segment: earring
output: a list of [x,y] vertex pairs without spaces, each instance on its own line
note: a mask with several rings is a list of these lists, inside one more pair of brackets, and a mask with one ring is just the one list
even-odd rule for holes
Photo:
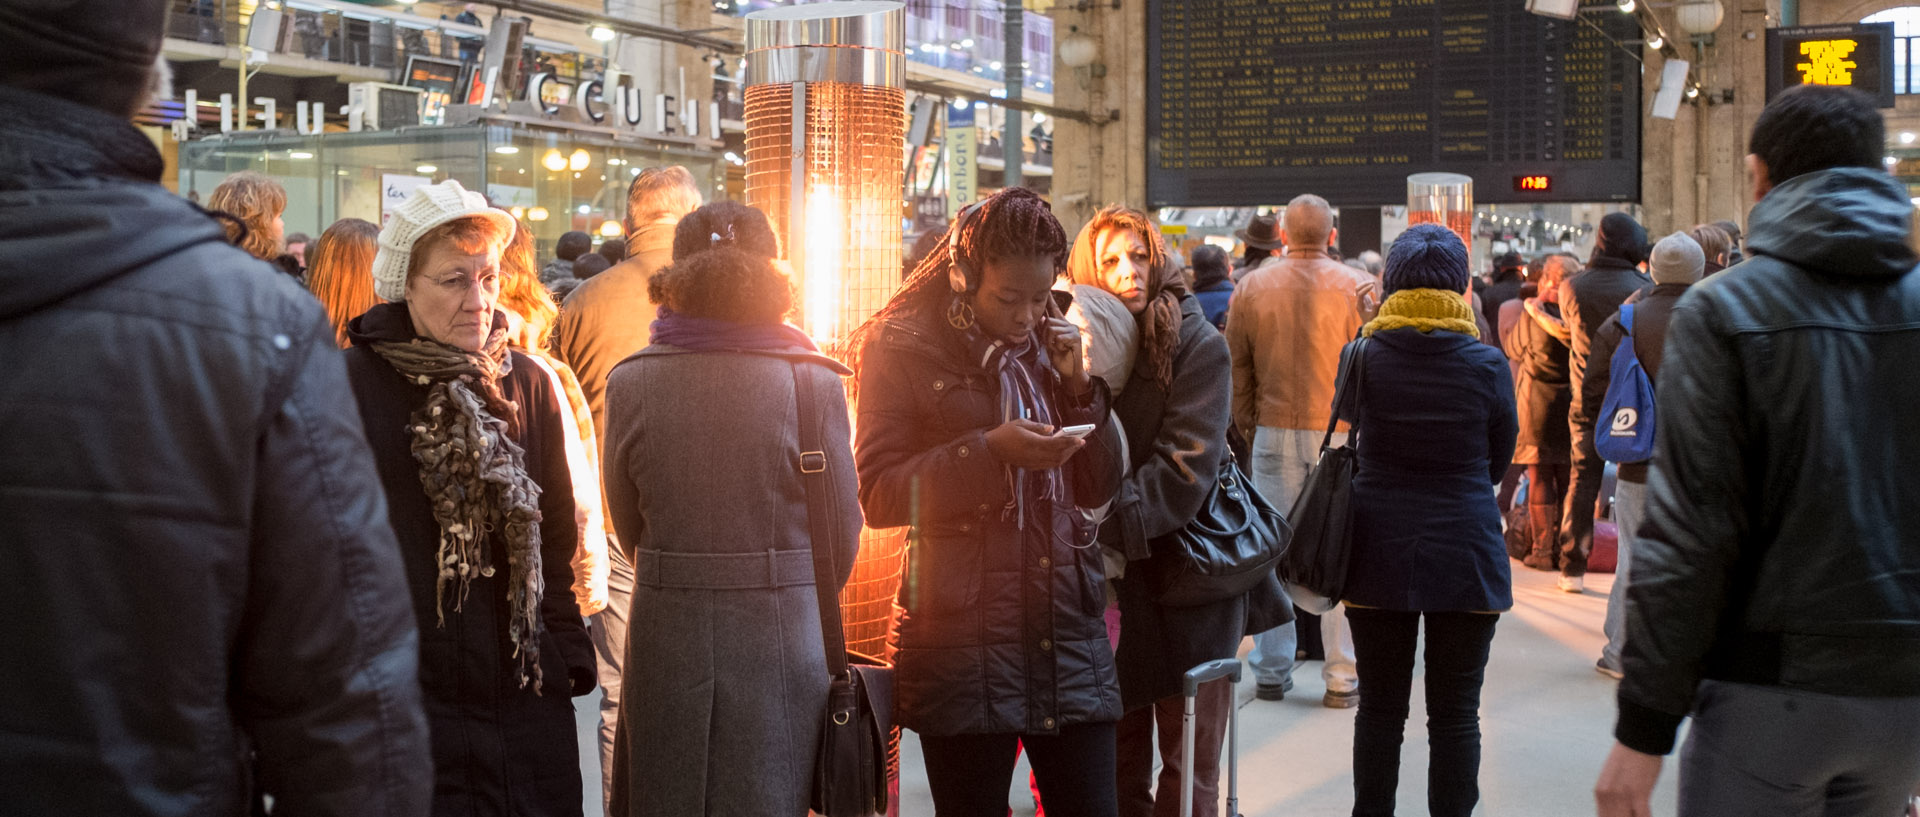
[[948,323],[956,330],[965,331],[972,329],[976,323],[976,315],[974,310],[964,297],[958,296],[951,299],[946,315]]

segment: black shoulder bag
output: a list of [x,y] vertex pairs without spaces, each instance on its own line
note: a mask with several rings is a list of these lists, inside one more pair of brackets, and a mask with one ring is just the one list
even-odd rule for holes
[[[1343,593],[1351,550],[1352,484],[1357,464],[1358,411],[1367,340],[1363,338],[1350,343],[1342,352],[1341,373],[1333,403],[1333,414],[1328,423],[1319,456],[1289,514],[1294,526],[1293,544],[1280,565],[1281,578],[1337,602]],[[1332,435],[1349,398],[1354,402],[1356,423],[1347,443],[1337,448],[1331,447]]]
[[889,747],[892,730],[893,669],[880,660],[847,651],[840,607],[835,557],[843,538],[826,479],[828,459],[824,450],[824,425],[812,381],[799,362],[791,363],[799,418],[798,439],[801,452],[797,463],[804,485],[809,517],[816,590],[827,667],[831,679],[812,785],[811,810],[824,817],[862,817],[886,813],[888,806]]
[[1201,606],[1242,596],[1270,577],[1287,550],[1293,532],[1287,521],[1251,484],[1230,450],[1222,461],[1216,481],[1195,518],[1169,538],[1170,545],[1146,564],[1148,585],[1156,602],[1170,606]]

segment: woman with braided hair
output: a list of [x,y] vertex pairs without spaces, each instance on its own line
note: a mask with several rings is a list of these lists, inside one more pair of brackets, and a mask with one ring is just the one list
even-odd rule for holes
[[853,336],[859,400],[855,452],[861,504],[872,527],[914,527],[893,637],[898,724],[918,732],[938,817],[1003,817],[1018,745],[1025,745],[1047,813],[1056,817],[1115,816],[1115,727],[1122,705],[1104,619],[1103,564],[1085,508],[1097,508],[1113,498],[1121,475],[1119,434],[1109,421],[1108,387],[1084,368],[1079,330],[1064,318],[1052,288],[1066,267],[1068,240],[1044,200],[1026,189],[1010,188],[960,213],[944,246],[925,259],[900,292]]
[[579,535],[567,458],[568,425],[550,379],[530,357],[509,349],[509,321],[499,307],[502,251],[516,228],[511,217],[450,181],[418,188],[394,213],[381,233],[373,271],[377,295],[387,300],[349,323],[348,373],[388,502],[387,510],[407,571],[420,638],[419,674],[434,752],[434,817],[581,815],[582,787],[571,698],[595,687],[595,661],[574,592],[572,560]]

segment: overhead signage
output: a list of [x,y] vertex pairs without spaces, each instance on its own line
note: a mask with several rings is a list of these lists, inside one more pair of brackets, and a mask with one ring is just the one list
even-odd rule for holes
[[1767,97],[1769,101],[1784,90],[1800,85],[1820,85],[1850,87],[1868,95],[1881,108],[1895,107],[1895,37],[1893,23],[1859,23],[1769,29],[1766,33]]
[[[1445,171],[1474,177],[1483,203],[1636,201],[1640,196],[1641,67],[1636,53],[1617,45],[1641,36],[1633,16],[1611,12],[1569,21],[1529,13],[1523,3],[1472,0],[1148,0],[1147,131],[1147,203],[1153,206],[1256,206],[1282,203],[1301,193],[1316,193],[1341,206],[1404,205],[1408,174]],[[1551,176],[1552,190],[1513,190],[1513,176]]]
[[452,103],[462,74],[462,66],[456,61],[415,55],[409,57],[402,85],[423,89],[420,122],[427,125],[441,125],[445,123],[445,108]]
[[947,155],[949,213],[957,214],[966,207],[974,203],[978,196],[977,177],[978,137],[975,125],[974,108],[970,105],[949,108],[945,144]]

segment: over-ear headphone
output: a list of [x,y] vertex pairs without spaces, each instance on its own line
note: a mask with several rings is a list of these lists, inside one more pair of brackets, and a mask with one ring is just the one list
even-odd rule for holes
[[977,273],[963,260],[960,248],[960,237],[970,222],[982,209],[984,201],[974,203],[962,209],[949,230],[947,248],[949,259],[949,281],[952,291],[958,294],[964,294],[972,291],[976,286]]

